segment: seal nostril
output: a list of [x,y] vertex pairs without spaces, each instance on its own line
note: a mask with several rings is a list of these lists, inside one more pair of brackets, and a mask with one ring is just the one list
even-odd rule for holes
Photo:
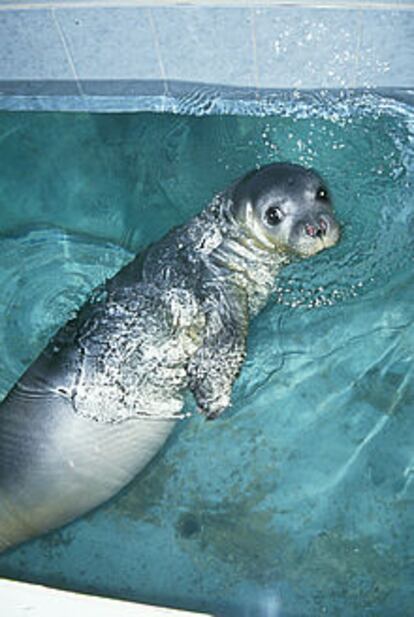
[[326,233],[328,229],[328,223],[325,218],[320,217],[319,224],[320,230],[322,235],[326,235]]
[[307,222],[305,226],[305,231],[307,235],[313,238],[317,238],[321,239],[322,237],[326,235],[328,229],[328,225],[327,221],[323,218],[319,219],[317,226]]
[[308,222],[305,226],[305,228],[306,234],[312,237],[314,237],[316,236],[318,232],[317,228],[313,225],[309,223]]

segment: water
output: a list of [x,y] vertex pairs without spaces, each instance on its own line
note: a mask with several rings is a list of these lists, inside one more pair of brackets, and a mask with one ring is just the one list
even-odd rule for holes
[[414,439],[414,307],[414,109],[373,93],[343,98],[298,97],[263,107],[261,116],[193,116],[162,114],[100,115],[74,114],[0,114],[0,289],[0,395],[4,395],[21,372],[39,352],[52,332],[68,318],[96,284],[119,269],[131,254],[200,210],[216,192],[253,166],[284,159],[314,167],[327,179],[344,232],[340,245],[308,261],[295,263],[283,270],[273,300],[251,326],[248,359],[234,390],[234,406],[219,420],[207,423],[197,416],[183,422],[154,462],[119,496],[79,522],[0,556],[0,575],[119,597],[240,616],[410,617],[414,598]]

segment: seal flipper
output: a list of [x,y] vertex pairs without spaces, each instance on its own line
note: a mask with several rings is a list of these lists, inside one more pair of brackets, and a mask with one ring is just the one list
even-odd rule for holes
[[65,524],[109,499],[131,480],[161,448],[174,426],[182,406],[181,392],[187,382],[184,364],[198,343],[199,330],[205,322],[197,322],[198,304],[183,290],[169,290],[163,295],[149,285],[144,288],[138,284],[133,288],[120,289],[96,304],[87,304],[75,319],[62,328],[14,387],[0,406],[0,550]]
[[245,294],[235,291],[225,294],[211,288],[208,302],[207,323],[207,331],[203,344],[192,358],[188,368],[188,372],[190,379],[189,387],[195,398],[201,412],[210,420],[217,418],[231,403],[231,395],[233,384],[239,373],[246,354],[246,342],[248,323],[248,315],[247,300]]
[[174,422],[166,419],[133,418],[115,425],[96,422],[78,415],[74,412],[70,399],[50,390],[36,388],[32,370],[36,367],[36,362],[12,390],[3,402],[0,409],[0,534],[0,546],[1,550],[65,524],[109,499],[132,479],[159,450],[174,426]]

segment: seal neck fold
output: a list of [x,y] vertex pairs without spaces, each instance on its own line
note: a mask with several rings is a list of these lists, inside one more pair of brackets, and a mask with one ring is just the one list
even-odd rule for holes
[[265,304],[274,289],[276,276],[280,268],[290,261],[288,256],[268,249],[259,245],[247,232],[245,228],[236,220],[232,213],[232,200],[228,193],[222,193],[216,197],[205,212],[211,223],[216,226],[219,232],[220,240],[208,256],[210,267],[220,270],[231,278],[232,282],[245,291],[248,301],[249,311],[251,315],[257,314]]

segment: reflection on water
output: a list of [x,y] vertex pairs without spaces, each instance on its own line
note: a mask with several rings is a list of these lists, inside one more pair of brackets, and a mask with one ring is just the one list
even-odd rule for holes
[[118,498],[74,524],[0,557],[0,574],[123,597],[235,615],[378,616],[409,615],[413,601],[413,522],[414,290],[414,199],[414,115],[411,109],[373,94],[359,98],[324,101],[317,97],[269,104],[262,116],[221,116],[199,117],[147,114],[121,115],[0,114],[1,224],[0,387],[2,395],[38,352],[51,332],[70,316],[94,285],[117,270],[135,251],[200,210],[215,193],[252,166],[285,159],[314,167],[327,179],[344,232],[341,244],[309,261],[293,263],[281,273],[274,299],[251,326],[248,359],[234,390],[234,406],[218,421],[207,423],[198,417],[182,422],[164,451]]

